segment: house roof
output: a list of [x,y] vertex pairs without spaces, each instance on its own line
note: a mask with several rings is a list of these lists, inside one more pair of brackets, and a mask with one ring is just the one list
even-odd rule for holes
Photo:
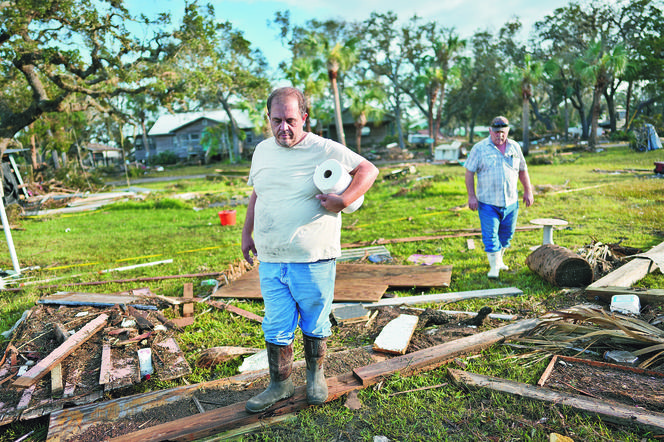
[[[160,116],[152,127],[148,132],[148,136],[166,135],[171,134],[178,129],[195,121],[203,118],[215,121],[219,123],[229,123],[229,118],[224,110],[217,110],[215,111],[192,112],[173,114],[168,114]],[[247,111],[233,110],[232,112],[238,126],[243,129],[252,129],[254,125],[249,118]]]

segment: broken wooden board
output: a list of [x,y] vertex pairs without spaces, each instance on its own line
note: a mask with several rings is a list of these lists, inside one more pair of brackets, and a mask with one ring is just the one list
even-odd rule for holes
[[158,310],[155,306],[136,304],[146,300],[141,297],[128,294],[103,294],[75,292],[60,292],[40,299],[36,302],[40,304],[55,305],[80,306],[111,307],[117,304],[123,304],[127,305],[132,304],[134,308],[145,310]]
[[542,321],[538,319],[527,319],[518,322],[445,343],[363,367],[355,369],[354,373],[365,387],[374,384],[383,378],[388,377],[397,372],[405,376],[438,366],[461,355],[478,351],[509,338],[516,336],[531,330]]
[[72,353],[85,342],[105,326],[109,316],[101,313],[98,317],[89,322],[82,328],[47,356],[35,365],[22,376],[15,380],[12,385],[16,387],[23,388],[29,387],[39,380],[49,372],[51,368],[60,362],[66,357]]
[[153,352],[157,361],[156,366],[156,375],[159,380],[166,381],[189,375],[191,372],[191,368],[174,337],[170,337],[153,345]]
[[380,333],[375,340],[373,346],[373,350],[385,353],[404,355],[407,349],[418,322],[418,316],[403,314],[392,320],[384,326]]
[[619,287],[589,287],[585,290],[588,300],[598,300],[600,299],[610,304],[612,296],[617,295],[634,295],[638,296],[641,302],[641,305],[649,304],[656,305],[664,304],[664,289],[649,289],[641,288]]
[[[451,279],[452,266],[381,265],[371,264],[348,264],[338,263],[337,268],[335,286],[334,301],[339,302],[343,301],[370,302],[378,301],[389,287],[449,287]],[[224,297],[261,299],[258,269],[254,268],[236,280],[231,284],[220,288],[212,295],[216,297]]]
[[661,434],[664,429],[664,413],[649,412],[644,409],[601,400],[584,396],[558,392],[550,389],[504,379],[452,369],[448,369],[449,374],[456,384],[474,388],[486,388],[496,391],[535,400],[543,401],[558,406],[567,406],[582,412],[597,415],[604,420],[625,426],[636,425],[650,431]]
[[262,324],[263,318],[253,313],[232,305],[228,304],[218,301],[212,301],[210,300],[205,303],[211,306],[217,308],[221,310],[226,310],[230,312],[260,323]]
[[622,266],[589,285],[588,288],[609,287],[630,287],[635,283],[657,268],[656,262],[660,262],[663,260],[662,255],[664,255],[664,242],[649,250],[648,252],[641,254]]

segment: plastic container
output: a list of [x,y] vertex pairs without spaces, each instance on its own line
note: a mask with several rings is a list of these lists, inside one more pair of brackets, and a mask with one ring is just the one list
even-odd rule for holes
[[636,295],[614,295],[611,299],[610,309],[612,312],[615,311],[625,314],[631,314],[638,315],[640,312],[640,298]]
[[236,210],[225,210],[218,212],[218,213],[220,220],[222,226],[231,226],[236,224]]
[[139,365],[140,375],[141,379],[145,378],[153,373],[153,369],[151,353],[151,348],[142,348],[138,350]]

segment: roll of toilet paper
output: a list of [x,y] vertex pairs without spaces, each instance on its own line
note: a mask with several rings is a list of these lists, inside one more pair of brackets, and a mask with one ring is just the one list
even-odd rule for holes
[[[323,194],[342,194],[348,187],[352,180],[351,176],[336,159],[329,159],[318,165],[314,173],[314,184]],[[351,213],[355,211],[362,205],[364,197],[361,196],[346,208],[342,210],[345,213]]]

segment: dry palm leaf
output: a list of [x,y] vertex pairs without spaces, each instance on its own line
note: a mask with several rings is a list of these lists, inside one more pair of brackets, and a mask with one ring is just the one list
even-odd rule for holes
[[213,347],[202,351],[197,360],[196,365],[202,368],[210,368],[244,354],[256,353],[262,349],[255,348],[249,348],[229,346],[222,346],[220,347]]
[[518,340],[522,343],[531,344],[534,348],[531,355],[544,352],[554,353],[555,349],[577,347],[582,347],[584,351],[594,347],[598,351],[619,347],[628,349],[638,356],[656,352],[658,353],[641,363],[640,368],[646,368],[650,366],[664,354],[664,331],[644,321],[631,317],[609,312],[594,306],[580,305],[559,311],[548,313],[540,318],[544,321],[526,336]]

